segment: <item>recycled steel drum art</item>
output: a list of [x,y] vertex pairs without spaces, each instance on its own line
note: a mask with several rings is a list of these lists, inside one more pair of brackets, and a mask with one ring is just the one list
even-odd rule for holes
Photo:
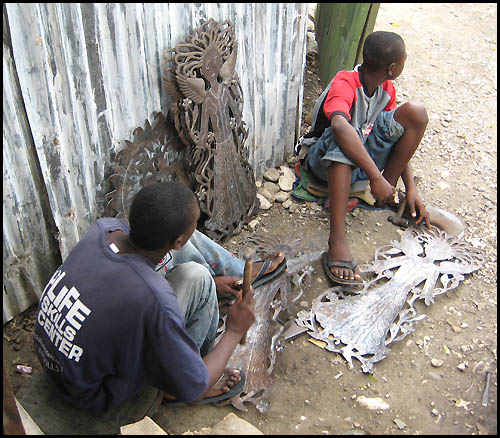
[[373,372],[374,363],[384,359],[390,350],[387,346],[392,343],[403,339],[414,330],[413,326],[414,322],[423,319],[426,315],[418,315],[414,305],[415,300],[422,299],[427,306],[433,303],[435,297],[457,287],[464,276],[477,270],[484,264],[484,257],[479,251],[469,248],[457,238],[435,227],[428,230],[424,227],[410,227],[403,234],[400,241],[391,241],[391,245],[387,245],[377,249],[374,262],[359,267],[361,271],[375,277],[367,282],[361,291],[354,292],[342,287],[334,287],[327,290],[313,301],[311,311],[299,311],[296,322],[299,326],[309,328],[309,336],[326,343],[326,349],[343,355],[351,366],[353,357],[362,362],[362,370],[367,373]]
[[125,140],[126,147],[117,153],[112,175],[107,180],[113,184],[113,189],[105,195],[108,201],[105,211],[105,216],[115,216],[127,222],[129,210],[135,194],[144,186],[149,184],[174,180],[182,182],[191,187],[192,185],[187,172],[185,156],[185,147],[180,140],[175,128],[160,111],[154,117],[152,126],[147,119],[144,128],[138,127],[133,132],[134,139],[132,142]]
[[257,319],[247,332],[246,344],[237,346],[226,366],[233,368],[239,368],[246,374],[246,382],[240,394],[234,396],[220,405],[232,404],[236,408],[243,411],[248,410],[244,403],[253,403],[262,414],[269,409],[268,399],[271,393],[274,380],[272,373],[277,359],[277,355],[283,348],[285,344],[283,333],[289,319],[293,321],[291,306],[299,300],[303,294],[303,288],[309,281],[313,270],[311,263],[319,258],[323,250],[324,240],[315,238],[289,240],[276,236],[253,235],[241,244],[241,257],[247,245],[251,247],[254,254],[270,254],[281,250],[285,255],[287,262],[287,269],[277,278],[254,289],[255,306],[254,311]]
[[222,241],[240,232],[242,227],[258,210],[259,202],[256,196],[255,178],[252,168],[248,162],[248,151],[244,144],[248,134],[242,119],[243,99],[242,91],[235,68],[237,56],[237,42],[235,38],[233,24],[227,20],[219,23],[211,19],[205,22],[182,42],[164,52],[165,64],[164,84],[173,101],[171,107],[175,126],[183,143],[189,148],[188,162],[190,174],[195,181],[195,192],[200,202],[200,209],[208,218],[205,223],[206,234],[216,241]]

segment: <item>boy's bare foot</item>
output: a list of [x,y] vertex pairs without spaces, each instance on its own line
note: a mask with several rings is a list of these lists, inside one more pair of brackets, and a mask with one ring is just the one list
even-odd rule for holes
[[[284,259],[285,257],[284,253],[280,252],[276,252],[278,253],[275,253],[265,257],[265,258],[269,258],[273,260],[271,264],[269,266],[265,273],[266,274],[273,272]],[[260,271],[264,263],[264,262],[260,261],[262,262],[254,262],[252,265],[252,281],[254,280]]]
[[216,382],[212,388],[204,397],[210,397],[217,396],[223,393],[229,392],[232,387],[241,380],[240,371],[237,369],[231,369],[227,368],[224,372],[220,379]]
[[[224,393],[229,392],[232,387],[241,380],[240,370],[236,369],[232,369],[226,368],[220,379],[216,382],[212,388],[203,398],[214,397],[220,395]],[[167,400],[176,400],[176,397],[169,393],[163,392],[163,397]]]
[[346,267],[342,267],[341,261],[349,262],[353,260],[348,244],[347,239],[345,237],[339,238],[329,242],[328,258],[329,262],[336,260],[330,270],[332,274],[340,279],[346,280],[361,281],[361,276],[358,266],[353,270]]

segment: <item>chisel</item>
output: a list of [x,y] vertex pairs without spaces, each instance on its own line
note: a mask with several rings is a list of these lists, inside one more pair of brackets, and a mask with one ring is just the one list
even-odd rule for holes
[[[244,275],[243,279],[242,294],[243,299],[249,291],[251,287],[252,265],[252,261],[251,259],[252,253],[251,249],[248,249],[244,257],[245,261]],[[246,332],[240,341],[240,345],[246,345]]]

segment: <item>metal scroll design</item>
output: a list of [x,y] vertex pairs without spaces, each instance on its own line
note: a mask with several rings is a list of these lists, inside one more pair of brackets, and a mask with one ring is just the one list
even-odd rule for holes
[[279,352],[284,348],[284,340],[283,333],[286,327],[287,320],[292,317],[291,306],[299,300],[303,294],[303,288],[309,281],[313,270],[311,263],[320,257],[324,243],[323,239],[296,239],[292,241],[284,239],[279,236],[265,236],[255,235],[250,237],[241,245],[242,251],[248,245],[255,245],[252,250],[257,254],[270,254],[277,251],[283,251],[287,261],[287,268],[282,275],[270,282],[259,287],[254,290],[255,304],[254,312],[257,319],[247,332],[246,344],[237,346],[226,366],[233,368],[240,368],[246,374],[246,383],[241,393],[220,404],[231,404],[236,408],[243,411],[247,411],[246,403],[253,403],[262,414],[269,409],[269,399],[274,381],[273,371]]
[[219,242],[241,231],[242,226],[256,213],[259,203],[257,197],[253,170],[248,161],[248,150],[244,144],[249,133],[242,118],[243,94],[235,68],[237,53],[237,44],[232,23],[227,20],[219,23],[211,19],[205,22],[174,49],[165,50],[165,67],[170,64],[170,68],[165,68],[164,84],[173,101],[171,107],[175,126],[183,143],[189,147],[189,171],[196,183],[195,192],[200,202],[200,210],[209,217],[205,222],[205,232],[213,239]]
[[351,366],[353,357],[361,361],[363,372],[373,373],[374,363],[384,359],[391,350],[386,346],[401,340],[414,330],[413,326],[414,322],[423,319],[426,315],[418,315],[414,305],[415,300],[422,299],[427,306],[434,302],[435,297],[457,287],[464,278],[464,274],[469,274],[479,269],[484,264],[484,257],[479,251],[469,248],[458,239],[435,227],[430,230],[420,227],[410,227],[403,234],[400,242],[395,241],[378,249],[373,262],[360,267],[361,271],[375,277],[367,282],[362,290],[354,294],[341,287],[330,288],[313,301],[311,310],[298,312],[296,321],[298,325],[309,329],[309,335],[316,339],[326,342],[325,349],[342,354]]
[[143,187],[149,184],[174,180],[182,182],[192,188],[192,184],[187,173],[184,147],[173,125],[160,111],[154,117],[153,125],[147,119],[144,128],[138,127],[133,132],[133,141],[125,141],[126,147],[119,151],[116,156],[115,163],[112,167],[113,172],[107,181],[114,187],[105,195],[108,200],[105,210],[105,216],[115,216],[127,222],[131,203],[136,193]]

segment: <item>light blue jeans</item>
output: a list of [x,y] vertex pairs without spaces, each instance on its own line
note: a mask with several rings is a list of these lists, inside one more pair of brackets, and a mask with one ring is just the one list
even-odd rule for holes
[[200,349],[200,353],[202,357],[213,349],[219,320],[219,304],[215,285],[214,276],[230,276],[243,277],[245,261],[238,258],[205,235],[196,229],[189,241],[180,249],[171,251],[172,258],[167,264],[163,273],[165,277],[172,287],[177,297],[185,322],[188,332]]

